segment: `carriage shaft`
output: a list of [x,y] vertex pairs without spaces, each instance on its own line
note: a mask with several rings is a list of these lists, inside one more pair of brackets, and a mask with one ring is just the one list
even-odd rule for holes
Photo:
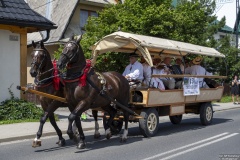
[[18,89],[22,91],[31,93],[42,96],[48,98],[62,102],[67,103],[66,99],[61,97],[56,96],[42,92],[36,90],[30,89],[26,87],[17,86],[17,90]]

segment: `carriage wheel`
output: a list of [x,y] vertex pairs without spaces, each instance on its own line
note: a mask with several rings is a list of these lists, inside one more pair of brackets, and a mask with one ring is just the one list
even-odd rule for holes
[[159,123],[159,116],[157,110],[154,108],[148,108],[150,109],[145,109],[141,112],[140,116],[144,117],[143,119],[139,119],[139,128],[141,132],[144,137],[151,137],[155,135],[158,131]]
[[206,126],[207,125],[211,124],[212,123],[213,113],[213,109],[211,103],[207,102],[209,103],[204,103],[201,105],[200,112],[200,116],[201,124]]
[[182,115],[176,115],[174,116],[169,116],[170,120],[172,124],[180,124],[182,120]]
[[[114,120],[113,119],[112,124],[110,128],[112,136],[113,135],[119,134],[122,129],[123,123],[123,121],[121,120]],[[104,128],[105,128],[109,127],[107,126],[108,120],[106,117],[106,115],[109,115],[105,113],[104,112],[103,123]]]

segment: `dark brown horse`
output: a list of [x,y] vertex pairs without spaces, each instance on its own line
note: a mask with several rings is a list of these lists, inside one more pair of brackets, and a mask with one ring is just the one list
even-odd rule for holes
[[[82,48],[81,48],[80,44],[81,37],[76,40],[72,37],[67,44],[66,43],[59,60],[57,64],[59,69],[65,71],[61,78],[65,81],[65,85],[66,97],[68,103],[71,109],[71,113],[69,117],[69,124],[67,134],[69,135],[70,139],[73,138],[72,126],[72,122],[75,120],[79,132],[80,138],[79,143],[77,147],[80,149],[85,147],[85,137],[82,129],[81,122],[76,120],[76,117],[80,116],[85,110],[101,107],[105,111],[109,113],[110,117],[105,128],[107,137],[111,137],[110,128],[114,117],[117,111],[110,105],[111,101],[107,98],[101,95],[102,92],[104,95],[111,96],[111,98],[116,100],[125,106],[128,106],[129,96],[129,85],[127,80],[120,74],[116,72],[107,72],[101,73],[95,72],[93,68],[89,66],[89,60],[87,64]],[[124,111],[123,110],[124,115],[125,127],[124,133],[120,141],[126,141],[127,137],[129,113]]]
[[[54,74],[53,76],[54,71],[53,66],[50,55],[46,48],[44,46],[43,42],[40,42],[40,44],[36,44],[32,41],[33,48],[34,48],[31,54],[32,58],[30,73],[32,77],[35,77],[35,81],[36,87],[37,90],[43,92],[57,96],[62,97],[64,97],[64,90],[63,86],[58,86],[59,88],[58,89],[53,86],[57,84],[54,84],[53,80]],[[32,145],[33,147],[37,147],[41,146],[41,142],[40,137],[42,136],[42,132],[43,126],[47,119],[48,117],[50,121],[50,122],[58,134],[59,140],[57,143],[60,147],[61,146],[65,145],[65,140],[62,136],[62,132],[61,131],[57,125],[54,116],[54,111],[61,106],[66,106],[66,104],[61,102],[44,97],[40,96],[40,99],[41,105],[44,111],[44,113],[40,120],[40,124],[39,129],[35,138]]]

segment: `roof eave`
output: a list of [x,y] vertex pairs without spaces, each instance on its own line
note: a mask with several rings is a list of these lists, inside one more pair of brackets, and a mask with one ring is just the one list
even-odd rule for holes
[[80,0],[79,3],[82,4],[93,5],[91,6],[105,7],[107,5],[109,5],[113,3],[106,4],[108,3],[100,3],[89,1],[82,1]]
[[50,30],[55,29],[58,27],[54,25],[50,25],[45,23],[40,22],[38,23],[24,21],[12,20],[8,19],[10,20],[3,19],[5,20],[0,19],[0,24],[13,25],[23,27],[31,27],[36,28],[37,31],[46,30]]

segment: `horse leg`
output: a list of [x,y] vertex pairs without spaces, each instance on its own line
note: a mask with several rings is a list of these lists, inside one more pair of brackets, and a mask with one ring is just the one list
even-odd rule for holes
[[40,147],[41,146],[41,142],[40,138],[42,135],[42,133],[43,127],[48,117],[48,112],[44,112],[43,116],[40,118],[40,124],[39,129],[36,135],[36,138],[33,140],[32,147],[36,148],[34,147]]
[[78,118],[76,118],[75,122],[76,120],[76,125],[78,129],[79,135],[79,142],[77,148],[80,149],[84,149],[86,146],[85,142],[84,139],[85,141],[85,136],[83,132],[83,129],[82,129],[80,117]]
[[78,130],[76,125],[76,121],[74,121],[72,127],[72,128],[74,135],[78,136],[76,135],[78,135]]
[[124,112],[124,119],[125,125],[124,132],[121,138],[120,142],[126,142],[128,133],[128,127],[129,117],[129,113],[125,111]]
[[92,114],[94,118],[95,122],[95,129],[94,138],[97,139],[101,137],[99,130],[98,117],[98,111],[96,110],[92,110]]
[[54,114],[53,113],[49,115],[49,118],[50,122],[56,131],[58,135],[59,139],[59,141],[55,144],[58,144],[60,146],[64,146],[65,144],[65,140],[62,136],[62,132],[61,131],[57,125],[56,121],[55,120]]
[[77,118],[76,114],[72,113],[71,113],[68,118],[68,122],[69,121],[67,133],[69,137],[71,140],[74,139],[74,135],[73,131],[72,126],[73,121]]
[[105,134],[107,139],[110,139],[112,135],[111,132],[110,128],[111,128],[113,120],[116,114],[116,110],[112,108],[113,107],[109,105],[107,109],[107,113],[108,112],[110,117],[109,118],[107,124],[104,129],[105,129]]

